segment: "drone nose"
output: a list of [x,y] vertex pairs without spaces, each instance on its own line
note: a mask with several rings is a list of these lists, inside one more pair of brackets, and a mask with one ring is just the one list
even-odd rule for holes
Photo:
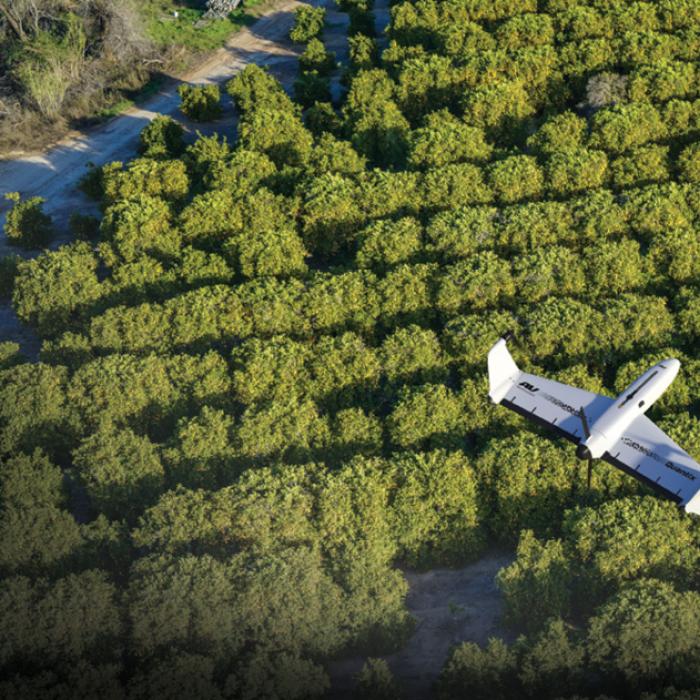
[[584,460],[588,460],[592,459],[592,455],[588,447],[581,443],[577,446],[576,453],[577,458]]

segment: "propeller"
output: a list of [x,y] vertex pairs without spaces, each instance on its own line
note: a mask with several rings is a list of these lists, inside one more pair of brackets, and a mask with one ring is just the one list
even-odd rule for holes
[[[577,456],[582,459],[587,459],[588,463],[587,474],[587,488],[590,490],[591,483],[592,467],[593,460],[590,451],[582,444],[580,444],[577,450]],[[587,440],[590,436],[590,430],[585,412],[582,405],[579,412],[579,416],[581,420],[584,435]]]

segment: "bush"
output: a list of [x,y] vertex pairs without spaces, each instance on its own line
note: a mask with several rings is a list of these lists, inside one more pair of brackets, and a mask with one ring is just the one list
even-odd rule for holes
[[200,85],[190,85],[184,84],[179,86],[178,90],[181,100],[181,111],[189,118],[195,121],[202,122],[212,121],[219,118],[222,114],[221,99],[221,94],[219,86],[214,84]]
[[587,124],[585,120],[571,112],[563,112],[550,118],[526,141],[529,148],[544,155],[552,155],[560,152],[584,147],[587,133]]
[[380,271],[403,262],[408,262],[417,257],[422,249],[422,229],[418,220],[408,217],[396,221],[388,220],[378,220],[358,233],[358,250],[356,256],[357,266],[363,268],[370,268]]
[[289,35],[291,40],[296,43],[306,43],[315,38],[319,37],[323,29],[325,18],[325,9],[303,4],[295,10],[295,16],[294,23]]
[[612,181],[617,188],[621,189],[634,186],[646,185],[656,182],[662,182],[668,180],[670,176],[669,157],[669,147],[655,145],[632,149],[629,153],[618,157],[611,163],[610,172]]
[[632,103],[603,109],[593,117],[590,145],[595,148],[600,148],[616,153],[666,137],[667,129],[658,110],[652,104],[642,103]]
[[441,673],[437,688],[439,700],[456,700],[467,696],[476,700],[508,700],[518,695],[517,670],[517,656],[502,640],[491,638],[484,650],[472,642],[463,642],[453,650]]
[[46,200],[40,197],[34,197],[26,200],[22,200],[20,193],[14,192],[5,195],[5,199],[13,203],[12,207],[7,214],[4,226],[4,232],[11,244],[27,248],[40,248],[49,243],[53,235],[53,228],[51,218],[43,212],[42,206]]
[[490,442],[475,465],[483,491],[484,507],[492,509],[488,518],[489,526],[498,539],[504,542],[514,542],[522,529],[533,529],[538,536],[556,534],[563,509],[574,501],[573,485],[578,479],[579,466],[568,449],[559,446],[547,439],[522,431],[511,437]]
[[13,292],[13,304],[20,319],[35,326],[40,333],[48,335],[67,330],[74,323],[100,298],[102,291],[97,276],[98,261],[87,243],[76,243],[54,252],[46,252],[35,259],[18,263]]
[[378,46],[376,40],[370,36],[361,33],[357,33],[348,37],[350,66],[351,64],[353,71],[368,70],[377,66],[379,55]]
[[73,454],[75,468],[95,509],[115,519],[127,516],[132,518],[154,502],[164,488],[164,470],[156,447],[147,438],[137,435],[130,430],[118,431],[106,426],[82,442],[80,446]]
[[484,133],[481,129],[469,126],[452,115],[447,109],[430,113],[425,119],[425,125],[411,133],[409,163],[412,167],[427,169],[465,161],[486,161],[490,156],[493,148],[486,141]]
[[576,149],[553,154],[548,160],[546,168],[547,172],[548,188],[556,196],[566,196],[591,189],[602,187],[606,183],[608,167],[608,160],[605,152],[583,149]]
[[624,586],[626,582],[643,577],[656,578],[683,586],[695,568],[698,556],[695,546],[691,521],[670,503],[651,496],[614,500],[593,508],[579,508],[566,514],[564,530],[567,547],[579,570],[580,591],[578,603],[581,607],[592,606],[604,600]]
[[684,683],[685,679],[697,677],[697,639],[700,632],[700,594],[694,591],[683,593],[675,591],[669,584],[651,579],[642,579],[628,585],[601,607],[589,623],[587,646],[590,662],[628,686],[642,688],[661,682],[665,684]]
[[700,182],[700,144],[693,144],[684,148],[678,158],[677,165],[681,178],[687,182]]
[[508,622],[530,633],[541,631],[547,621],[553,617],[567,616],[570,612],[572,601],[572,586],[575,574],[565,552],[563,543],[559,540],[538,541],[531,530],[523,530],[520,535],[515,562],[497,572],[496,582],[504,597]]
[[336,66],[335,54],[326,50],[323,42],[316,38],[312,38],[308,43],[304,51],[299,58],[300,71],[317,71],[319,75],[325,76],[332,72]]
[[530,156],[511,156],[492,165],[489,170],[489,183],[496,198],[503,203],[511,203],[526,199],[538,199],[542,194],[544,186],[544,176],[537,163],[536,159]]
[[481,249],[487,249],[493,246],[495,241],[499,214],[499,210],[492,207],[461,207],[453,210],[439,213],[430,220],[426,230],[426,251],[447,260],[454,258],[468,257]]
[[309,107],[316,103],[331,101],[330,80],[316,70],[309,70],[301,73],[294,82],[293,88],[295,100],[304,107]]
[[504,300],[511,298],[515,291],[510,264],[493,253],[488,251],[475,255],[446,268],[441,278],[437,294],[436,305],[442,312],[451,313],[464,308],[481,309],[492,307]]
[[140,151],[145,157],[154,158],[162,157],[171,158],[179,156],[184,149],[184,129],[180,124],[170,117],[158,114],[140,133]]
[[294,105],[283,89],[280,83],[269,73],[267,68],[258,66],[254,64],[249,64],[230,81],[226,85],[226,90],[231,96],[238,111],[243,115],[257,109],[268,109],[294,112]]
[[359,695],[370,700],[398,700],[401,696],[399,687],[385,660],[377,658],[368,658],[357,676],[357,690]]
[[484,539],[479,520],[476,481],[473,470],[463,453],[438,450],[430,453],[397,455],[390,462],[396,485],[391,508],[392,525],[398,546],[398,554],[409,566],[424,568],[442,565],[455,566],[476,558],[483,551]]

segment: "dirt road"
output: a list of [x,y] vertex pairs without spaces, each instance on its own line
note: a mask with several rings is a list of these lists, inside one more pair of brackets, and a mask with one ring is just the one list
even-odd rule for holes
[[[0,161],[0,257],[10,254],[32,255],[8,245],[2,230],[8,206],[3,197],[5,192],[18,191],[24,196],[41,196],[46,200],[45,211],[52,216],[58,233],[50,247],[55,248],[71,240],[68,221],[73,212],[98,214],[97,206],[76,188],[91,163],[98,166],[117,160],[127,161],[136,154],[141,130],[160,113],[175,116],[185,127],[191,141],[198,131],[207,134],[218,132],[231,138],[235,136],[236,120],[229,108],[218,122],[198,124],[187,121],[179,111],[179,99],[177,88],[180,82],[198,83],[224,83],[250,63],[269,67],[271,71],[289,90],[297,71],[297,61],[301,48],[291,43],[287,37],[294,18],[294,10],[300,3],[296,0],[279,0],[250,27],[243,29],[232,36],[226,45],[193,71],[179,79],[169,79],[159,92],[142,105],[133,108],[104,124],[82,133],[73,132],[46,152]],[[0,302],[0,341],[17,341],[28,358],[36,359],[40,343],[33,331],[20,323],[8,302]],[[327,20],[324,39],[332,49],[340,49],[341,58],[345,58],[347,15],[338,12],[332,0],[306,0],[311,4],[327,7]],[[230,98],[224,97],[225,106],[230,108]]]
[[[68,240],[65,225],[72,212],[89,210],[95,207],[76,188],[90,163],[99,165],[116,160],[127,160],[136,153],[140,131],[158,114],[176,115],[192,134],[198,129],[206,133],[232,131],[234,122],[230,113],[217,123],[198,125],[186,122],[179,112],[178,80],[169,80],[163,88],[143,105],[133,108],[104,124],[83,133],[72,133],[46,153],[25,156],[0,162],[0,195],[10,191],[18,191],[27,196],[39,195],[47,200],[45,208],[54,218],[60,232],[56,245]],[[249,28],[244,28],[231,37],[226,46],[217,52],[206,62],[182,78],[181,82],[198,83],[225,82],[250,63],[269,67],[275,75],[286,83],[291,82],[296,71],[296,62],[300,48],[289,41],[287,36],[293,21],[293,10],[300,4],[295,0],[281,0]],[[10,253],[3,236],[0,242],[0,255]],[[5,200],[0,202],[0,228],[4,222]],[[311,4],[326,6],[326,0],[311,0]]]

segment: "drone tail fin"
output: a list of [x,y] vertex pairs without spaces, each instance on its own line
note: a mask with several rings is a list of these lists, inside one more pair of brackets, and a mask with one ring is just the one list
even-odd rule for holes
[[488,354],[489,397],[494,404],[500,403],[506,395],[508,391],[521,373],[507,347],[507,343],[510,333],[496,341]]

